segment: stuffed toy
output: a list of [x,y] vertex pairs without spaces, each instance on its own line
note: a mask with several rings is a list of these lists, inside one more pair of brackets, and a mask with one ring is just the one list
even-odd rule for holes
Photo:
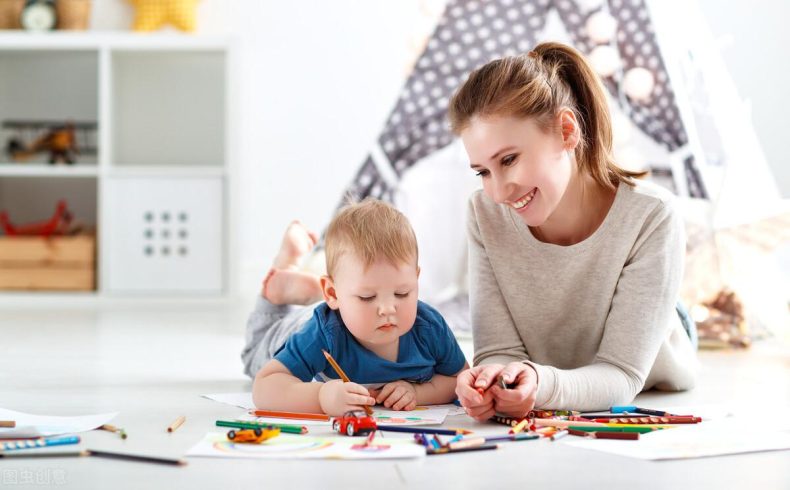
[[136,13],[133,25],[133,31],[146,32],[157,30],[166,24],[171,24],[181,31],[188,32],[194,32],[196,28],[196,10],[197,0],[130,0],[136,9]]

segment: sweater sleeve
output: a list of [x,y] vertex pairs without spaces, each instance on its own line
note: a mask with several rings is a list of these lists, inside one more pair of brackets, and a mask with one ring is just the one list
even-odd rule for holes
[[532,364],[538,372],[540,381],[535,406],[544,409],[559,408],[571,408],[579,410],[601,410],[613,405],[628,403],[641,391],[662,344],[669,335],[682,276],[685,242],[682,219],[670,203],[659,202],[648,216],[619,277],[596,357],[591,364],[574,369],[565,370],[545,365]]
[[473,200],[470,198],[467,220],[467,225],[469,248],[469,280],[470,316],[472,324],[474,349],[474,365],[525,361],[529,359],[525,346],[519,335],[496,278],[482,241]]

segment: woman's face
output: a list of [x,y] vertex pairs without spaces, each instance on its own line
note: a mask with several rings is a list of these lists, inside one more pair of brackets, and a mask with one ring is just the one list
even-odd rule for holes
[[566,191],[572,175],[574,166],[560,130],[548,133],[540,129],[533,119],[498,116],[475,116],[460,135],[469,157],[471,168],[481,177],[485,194],[499,204],[510,206],[528,226],[539,227],[552,215]]

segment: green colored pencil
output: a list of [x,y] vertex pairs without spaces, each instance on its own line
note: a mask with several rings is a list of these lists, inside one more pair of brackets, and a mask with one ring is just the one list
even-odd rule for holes
[[646,433],[651,432],[656,429],[649,427],[623,427],[601,426],[572,426],[572,425],[567,428],[570,429],[587,432],[621,432]]
[[263,429],[268,428],[278,428],[282,433],[305,434],[308,432],[307,428],[303,426],[283,424],[273,423],[268,423],[248,421],[234,421],[216,420],[216,426],[223,427],[227,427],[243,429],[254,429],[259,428]]

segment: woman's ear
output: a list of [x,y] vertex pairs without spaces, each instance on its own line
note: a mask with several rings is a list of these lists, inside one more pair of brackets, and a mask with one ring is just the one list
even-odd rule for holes
[[325,301],[329,307],[333,310],[337,310],[339,307],[336,291],[333,281],[329,276],[325,275],[321,277],[320,282],[322,293]]
[[571,151],[575,149],[578,145],[580,140],[580,127],[578,121],[574,112],[564,107],[559,114],[559,120],[563,142],[565,149]]

